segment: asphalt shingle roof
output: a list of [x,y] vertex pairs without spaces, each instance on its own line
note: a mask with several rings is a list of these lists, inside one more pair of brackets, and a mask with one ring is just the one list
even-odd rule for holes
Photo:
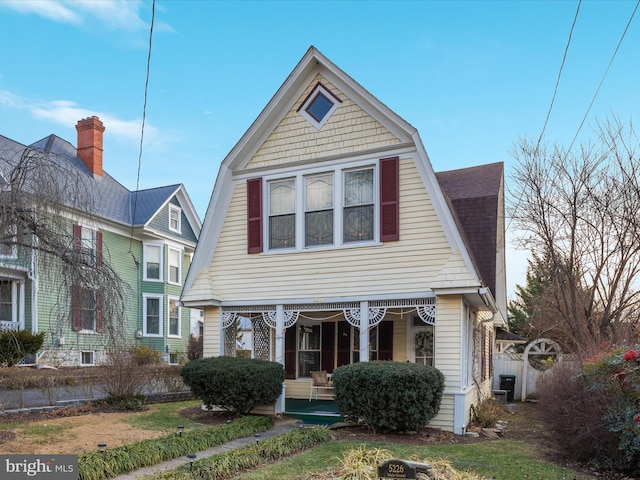
[[498,213],[500,189],[502,183],[503,169],[503,163],[499,162],[467,168],[436,173],[436,176],[451,207],[457,224],[483,282],[495,296],[496,292],[496,257],[498,226]]
[[104,170],[102,177],[95,178],[77,155],[76,147],[55,135],[50,135],[28,146],[19,143],[0,135],[0,178],[7,176],[27,149],[32,148],[44,154],[50,161],[61,165],[61,174],[70,168],[77,174],[81,186],[88,194],[94,206],[93,210],[95,214],[106,219],[134,226],[145,225],[159,209],[176,191],[181,185],[177,184],[137,191],[130,191],[118,182]]

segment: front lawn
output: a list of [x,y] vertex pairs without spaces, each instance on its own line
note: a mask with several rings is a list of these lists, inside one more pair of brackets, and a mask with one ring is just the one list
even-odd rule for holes
[[[388,443],[368,443],[367,446],[373,448],[383,448],[391,451],[395,458],[408,459],[414,456],[434,462],[440,459],[446,459],[458,470],[470,470],[488,479],[503,480],[525,479],[532,480],[594,480],[600,478],[558,466],[536,456],[529,444],[519,441],[502,439],[466,444],[444,445],[434,445],[426,447]],[[320,445],[312,449],[273,464],[246,473],[236,478],[243,480],[282,480],[323,479],[332,477],[318,475],[338,465],[343,453],[350,449],[360,447],[359,443],[344,441],[339,441]]]

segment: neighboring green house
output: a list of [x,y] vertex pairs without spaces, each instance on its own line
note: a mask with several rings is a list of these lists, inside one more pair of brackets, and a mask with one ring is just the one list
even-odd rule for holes
[[[176,363],[189,347],[191,309],[180,307],[179,298],[201,228],[201,222],[183,185],[177,184],[130,192],[102,169],[104,125],[96,116],[80,120],[76,126],[78,133],[77,147],[53,134],[27,147],[0,135],[0,192],[8,196],[20,181],[16,172],[29,172],[25,159],[32,159],[30,166],[42,164],[51,170],[51,184],[57,187],[56,193],[67,192],[63,209],[45,207],[55,211],[70,251],[84,262],[87,272],[100,270],[102,265],[108,265],[123,289],[122,309],[117,315],[107,308],[113,300],[103,288],[80,287],[62,276],[55,263],[41,261],[41,253],[15,240],[34,235],[32,229],[6,223],[14,212],[0,212],[0,252],[0,330],[23,329],[46,332],[45,344],[35,360],[52,365],[96,365],[104,362],[106,350],[115,345],[124,346],[144,345],[162,353],[163,362]],[[40,184],[29,195],[36,195],[49,185],[40,178]],[[7,201],[0,208],[7,210]]]

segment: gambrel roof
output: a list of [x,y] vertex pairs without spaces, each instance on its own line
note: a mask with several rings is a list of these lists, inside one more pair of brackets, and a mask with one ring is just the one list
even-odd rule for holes
[[[492,299],[485,298],[487,284],[471,247],[473,243],[465,232],[461,218],[457,218],[456,202],[461,199],[442,187],[433,169],[417,130],[376,98],[315,48],[310,48],[246,132],[222,162],[213,190],[194,258],[183,289],[183,300],[197,302],[201,305],[219,304],[218,293],[207,273],[213,260],[236,184],[260,176],[277,168],[303,168],[308,165],[336,161],[349,155],[368,156],[380,158],[401,153],[414,158],[416,170],[451,250],[450,264],[443,268],[442,274],[434,283],[444,295],[450,283],[450,272],[464,270],[467,280],[464,288],[457,288],[454,293],[482,292],[482,301],[496,309]],[[335,89],[356,109],[363,112],[379,126],[379,131],[388,132],[391,141],[356,147],[350,150],[348,139],[340,143],[333,138],[325,138],[328,148],[324,149],[315,144],[299,150],[292,156],[277,156],[280,152],[269,154],[269,142],[278,132],[283,132],[294,120],[297,105],[319,78]],[[276,164],[280,158],[286,158],[286,165]],[[190,291],[197,281],[197,294]],[[295,139],[303,144],[302,134]],[[322,137],[324,131],[319,131],[317,138]],[[344,148],[335,144],[345,144]]]

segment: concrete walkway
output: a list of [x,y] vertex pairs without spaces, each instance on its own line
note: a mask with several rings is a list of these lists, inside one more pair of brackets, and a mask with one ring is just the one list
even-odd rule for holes
[[[197,456],[195,461],[212,455],[230,450],[247,445],[258,440],[267,439],[286,432],[297,427],[299,421],[291,419],[279,421],[273,428],[260,434],[260,438],[254,436],[237,439],[222,445],[200,452],[196,452]],[[185,456],[176,459],[167,461],[160,464],[144,468],[112,478],[116,480],[131,480],[146,476],[152,475],[180,467],[189,463],[189,459]]]

